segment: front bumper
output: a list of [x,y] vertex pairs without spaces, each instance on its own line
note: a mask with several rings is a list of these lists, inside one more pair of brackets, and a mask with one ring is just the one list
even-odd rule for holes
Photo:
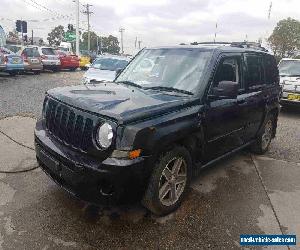
[[288,99],[288,95],[290,94],[295,95],[300,95],[300,92],[289,92],[283,91],[282,97],[280,101],[280,104],[283,105],[291,105],[300,106],[300,102],[299,98],[298,100],[294,100]]
[[37,160],[44,171],[60,186],[72,194],[80,199],[91,203],[107,205],[132,203],[141,199],[146,187],[146,183],[148,182],[147,159],[141,158],[133,160],[119,160],[111,158],[101,161],[84,153],[79,152],[69,148],[47,135],[47,131],[44,129],[42,121],[38,121],[35,130],[35,147]]

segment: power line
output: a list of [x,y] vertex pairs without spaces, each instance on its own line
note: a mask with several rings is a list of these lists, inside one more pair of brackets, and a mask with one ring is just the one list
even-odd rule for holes
[[57,11],[49,9],[50,8],[46,7],[43,5],[39,3],[38,3],[34,0],[28,0],[30,1],[41,8],[42,8],[47,11],[53,14],[54,13],[58,16],[69,18],[73,18],[73,17],[72,13],[70,17],[70,15],[64,15],[60,13],[57,12]]

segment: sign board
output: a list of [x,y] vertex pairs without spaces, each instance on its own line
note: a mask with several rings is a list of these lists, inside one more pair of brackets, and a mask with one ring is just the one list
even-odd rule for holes
[[64,37],[66,41],[71,42],[75,41],[76,39],[76,34],[73,32],[68,32],[70,31],[66,32]]

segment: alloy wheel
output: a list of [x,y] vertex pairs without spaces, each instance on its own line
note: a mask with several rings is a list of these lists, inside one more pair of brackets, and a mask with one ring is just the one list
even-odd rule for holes
[[187,181],[187,164],[185,160],[181,157],[175,157],[167,163],[164,169],[160,178],[159,187],[159,199],[161,203],[165,206],[172,206],[178,201],[182,194],[185,188]]
[[262,149],[266,149],[269,145],[270,143],[272,138],[273,124],[271,120],[268,120],[268,121],[265,126],[264,134],[262,136],[262,142],[261,140],[262,145]]

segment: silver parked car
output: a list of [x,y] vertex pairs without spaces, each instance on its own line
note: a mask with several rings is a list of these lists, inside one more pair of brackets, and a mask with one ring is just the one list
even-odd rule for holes
[[299,105],[300,107],[300,59],[295,59],[287,58],[281,60],[278,66],[279,70],[280,78],[280,82],[282,86],[283,91],[282,95],[281,104],[288,104]]
[[96,58],[87,71],[84,75],[83,79],[83,83],[86,84],[90,83],[92,81],[99,81],[97,82],[106,81],[112,81],[115,79],[117,71],[124,69],[127,65],[130,59],[126,57],[122,56],[102,56]]
[[38,49],[41,56],[41,60],[43,65],[43,69],[55,71],[59,71],[61,62],[60,61],[59,57],[56,54],[54,49],[50,47],[39,47]]

